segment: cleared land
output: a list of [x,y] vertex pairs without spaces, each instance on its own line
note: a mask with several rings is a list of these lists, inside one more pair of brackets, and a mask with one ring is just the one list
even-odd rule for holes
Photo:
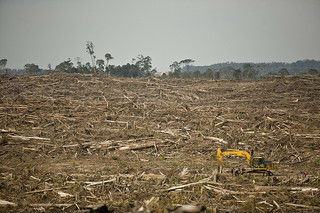
[[[163,212],[177,204],[197,204],[206,206],[208,212],[257,212],[320,211],[320,142],[320,76],[305,76],[267,79],[256,81],[164,80],[154,78],[142,79],[113,78],[71,74],[58,74],[43,76],[20,76],[0,75],[0,162],[0,211],[5,212],[63,211],[68,212],[79,212],[104,204],[117,212],[137,210]],[[276,162],[275,177],[267,177],[256,175],[235,177],[230,174],[231,169],[246,165],[245,160],[240,158],[224,158],[224,174],[215,176],[217,147],[242,149],[249,151],[253,149],[256,156],[263,156],[267,159]]]

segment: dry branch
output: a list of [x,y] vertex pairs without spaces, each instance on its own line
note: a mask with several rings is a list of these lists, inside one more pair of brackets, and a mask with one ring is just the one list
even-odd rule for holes
[[209,179],[210,178],[207,178],[203,179],[197,182],[187,184],[178,186],[171,187],[165,191],[171,191],[179,189],[183,189],[183,188],[196,185],[208,183]]
[[5,130],[7,129],[0,129],[0,133],[11,133],[16,132],[16,130],[10,129]]
[[310,206],[301,204],[287,203],[283,203],[286,205],[294,207],[308,208],[315,209],[320,209],[320,207],[316,206]]
[[148,148],[154,147],[154,143],[149,143],[145,144],[142,144],[138,145],[134,144],[129,146],[123,146],[118,149],[122,151],[125,150],[140,150]]
[[92,186],[102,184],[114,182],[116,181],[116,178],[115,178],[105,181],[91,182],[88,181],[83,183],[87,184],[88,186]]
[[1,200],[0,198],[0,206],[10,205],[13,206],[17,206],[17,204],[15,204],[15,203],[4,200]]
[[50,138],[35,137],[20,136],[10,135],[8,135],[9,137],[19,139],[28,141],[31,140],[43,140],[50,141]]
[[38,204],[30,204],[30,206],[35,207],[58,207],[62,208],[60,207],[65,207],[67,208],[72,206],[73,205],[75,204],[60,204],[44,203],[40,203]]
[[205,136],[204,138],[207,139],[219,142],[219,143],[228,144],[228,142],[220,138],[214,137]]
[[127,129],[128,129],[129,123],[127,123],[129,122],[119,121],[105,120],[105,122],[111,123],[124,124],[125,124]]
[[50,188],[41,190],[37,190],[26,192],[26,194],[31,194],[44,192],[51,191],[59,189],[66,189],[71,187],[65,186],[65,187],[55,188]]

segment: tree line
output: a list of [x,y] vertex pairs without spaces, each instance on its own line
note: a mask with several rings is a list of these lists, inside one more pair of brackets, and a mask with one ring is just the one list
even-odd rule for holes
[[[60,63],[53,69],[50,63],[48,66],[48,69],[41,69],[38,64],[30,63],[24,65],[24,72],[28,74],[46,74],[58,72],[73,73],[108,75],[122,77],[146,77],[154,75],[157,71],[152,66],[152,60],[150,56],[139,55],[131,60],[133,61],[124,65],[111,65],[110,61],[115,58],[110,53],[106,53],[103,60],[102,58],[97,59],[94,48],[94,44],[89,41],[86,44],[86,51],[89,55],[91,59],[91,63],[87,62],[83,64],[78,56],[76,59],[74,64],[70,58]],[[4,72],[9,71],[5,68],[7,63],[7,59],[2,59],[0,62],[0,69]]]
[[[277,75],[283,76],[291,74],[307,74],[316,75],[320,74],[317,68],[320,68],[320,61],[310,60],[299,61],[290,64],[286,63],[260,63],[256,64],[252,63],[238,63],[230,62],[212,65],[210,66],[193,66],[192,64],[195,60],[188,58],[180,61],[175,61],[169,66],[170,72],[161,74],[160,78],[176,78],[195,79],[199,78],[212,79],[248,79],[255,80],[264,76]],[[5,73],[11,71],[15,73],[40,74],[46,74],[58,72],[72,73],[93,74],[122,77],[130,77],[135,78],[142,77],[155,76],[157,73],[156,69],[152,67],[152,60],[150,56],[139,55],[131,60],[131,62],[123,65],[113,65],[109,63],[115,58],[110,53],[106,52],[103,59],[101,58],[97,59],[94,48],[95,48],[93,42],[88,41],[86,44],[86,51],[89,55],[91,59],[91,62],[82,63],[79,57],[75,58],[75,63],[72,62],[70,58],[60,63],[53,69],[50,63],[47,69],[42,69],[37,65],[33,63],[24,64],[24,70],[14,70],[6,69],[8,59],[0,59],[0,72]],[[272,73],[270,67],[274,67]],[[274,71],[276,66],[278,71]],[[267,68],[270,72],[265,72]],[[304,72],[298,71],[300,70],[304,70]]]
[[[245,64],[249,64],[255,68],[258,72],[258,78],[273,75],[286,75],[286,73],[289,75],[294,75],[313,74],[317,71],[320,71],[320,61],[316,60],[298,60],[298,61],[290,63],[279,62],[257,63],[243,63],[231,62],[219,63],[207,66],[190,66],[188,71],[199,71],[202,73],[208,70],[214,70],[222,72],[229,69],[229,68],[233,68],[234,70],[243,69],[244,66],[248,66]],[[183,69],[183,71],[187,71],[187,69]]]

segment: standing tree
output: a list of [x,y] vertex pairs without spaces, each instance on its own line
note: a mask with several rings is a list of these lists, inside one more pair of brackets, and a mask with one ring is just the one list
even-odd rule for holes
[[220,78],[220,72],[218,71],[217,70],[214,74],[214,76],[215,80],[221,79]]
[[[0,70],[5,70],[5,68],[7,64],[7,59],[3,58],[5,59],[1,59],[0,62]],[[6,74],[6,71],[5,72]]]
[[6,67],[7,63],[7,59],[3,58],[5,59],[1,59],[0,62],[0,69],[4,69]]
[[289,75],[289,73],[287,69],[285,68],[281,68],[283,69],[280,69],[278,73],[279,73],[279,75],[283,76],[281,77],[288,75]]
[[184,69],[186,66],[187,71],[189,71],[190,65],[191,63],[196,62],[192,59],[185,59],[179,62],[179,63],[184,65]]
[[256,78],[257,80],[258,73],[259,73],[257,69],[254,68],[251,64],[247,63],[246,63],[244,64],[243,65],[242,77],[244,78],[251,79],[255,80]]
[[176,78],[180,78],[181,76],[181,67],[179,62],[175,61],[169,66],[169,67],[171,71],[169,74],[170,77]]
[[104,68],[105,64],[103,59],[98,59],[96,62],[96,63],[98,67],[98,71],[102,73],[104,70]]
[[96,73],[96,65],[95,61],[96,57],[94,54],[94,47],[93,42],[89,41],[87,41],[86,48],[86,49],[90,56],[92,61],[92,65],[94,70],[94,73]]
[[109,75],[110,72],[109,61],[115,58],[113,57],[112,56],[110,53],[106,53],[105,56],[106,62],[106,66],[105,67],[107,75]]
[[214,71],[212,69],[208,68],[203,74],[203,77],[209,79],[214,79]]
[[73,66],[73,62],[72,64],[70,57],[68,60],[63,62],[56,66],[55,71],[60,72],[67,72],[69,73],[76,72],[76,70]]
[[136,66],[139,67],[139,71],[140,71],[142,76],[149,76],[153,73],[151,69],[152,69],[152,60],[150,56],[143,57],[145,56],[142,55],[138,55],[137,57],[132,59],[133,63],[135,63]]
[[308,72],[308,74],[313,75],[318,75],[319,74],[318,70],[314,69],[309,69]]
[[234,77],[232,78],[239,79],[241,78],[241,70],[239,69],[235,69],[237,70],[233,70],[232,76]]
[[197,70],[192,73],[193,75],[192,74],[193,78],[199,79],[201,76],[201,72],[198,70]]
[[40,70],[40,69],[38,65],[34,64],[26,64],[24,67],[26,71],[26,73],[31,74],[35,74],[41,71]]
[[109,61],[115,58],[109,53],[106,53],[105,55],[106,63],[107,61],[106,66],[110,65],[109,64]]

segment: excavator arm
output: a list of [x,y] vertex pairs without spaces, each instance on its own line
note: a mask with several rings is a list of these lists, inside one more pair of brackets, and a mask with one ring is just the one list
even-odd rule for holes
[[218,169],[220,173],[222,169],[222,162],[223,156],[238,156],[245,157],[248,164],[251,165],[251,156],[248,152],[240,150],[234,149],[222,149],[218,148],[217,155]]
[[222,149],[218,148],[217,153],[218,172],[221,173],[222,171],[222,162],[223,156],[238,156],[245,157],[247,162],[251,169],[250,173],[251,172],[263,172],[269,174],[267,175],[272,175],[272,171],[268,171],[268,169],[273,169],[274,165],[271,161],[265,161],[264,158],[260,157],[253,157],[247,152],[242,150],[234,149]]

